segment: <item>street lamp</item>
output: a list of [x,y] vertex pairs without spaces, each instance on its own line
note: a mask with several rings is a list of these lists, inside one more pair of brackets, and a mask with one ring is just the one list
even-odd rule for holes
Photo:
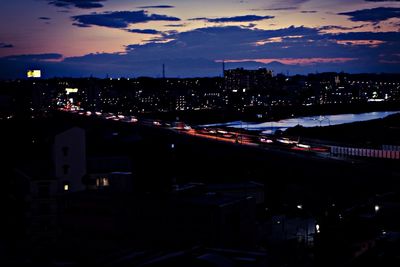
[[374,208],[375,212],[378,212],[380,210],[380,206],[379,205],[375,205]]

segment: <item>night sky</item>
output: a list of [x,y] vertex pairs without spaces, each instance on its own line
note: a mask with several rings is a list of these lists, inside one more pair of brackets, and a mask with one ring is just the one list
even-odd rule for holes
[[27,69],[40,68],[45,77],[63,76],[83,77],[92,75],[98,77],[130,77],[147,76],[160,77],[165,62],[167,77],[218,76],[222,74],[221,62],[225,59],[227,68],[240,67],[250,68],[265,67],[287,74],[332,71],[357,73],[364,72],[400,72],[400,0],[366,0],[213,0],[67,0],[0,0],[0,78],[10,78],[23,77]]

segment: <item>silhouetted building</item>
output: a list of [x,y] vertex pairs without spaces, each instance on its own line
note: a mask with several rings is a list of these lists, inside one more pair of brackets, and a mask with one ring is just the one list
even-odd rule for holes
[[261,96],[267,94],[270,87],[271,82],[272,78],[272,71],[262,68],[255,70],[248,70],[241,68],[236,69],[226,70],[224,72],[225,90],[229,97],[229,105],[235,109],[240,109],[247,105],[254,105]]
[[126,191],[99,190],[95,191],[79,192],[63,196],[64,207],[61,213],[64,232],[72,236],[77,236],[81,233],[85,233],[86,237],[90,239],[92,235],[96,236],[100,233],[104,236],[115,236],[127,238],[132,238],[132,243],[145,247],[162,248],[168,248],[197,245],[224,247],[249,248],[254,247],[256,235],[256,208],[255,199],[250,197],[231,197],[209,192],[197,192],[193,193],[183,192],[165,195],[153,194],[131,194]]
[[85,178],[85,183],[89,190],[107,190],[115,192],[133,192],[134,188],[134,182],[133,177],[131,160],[126,157],[120,157],[105,156],[101,157],[92,157],[88,159],[88,172]]
[[82,179],[86,172],[86,145],[85,130],[77,127],[74,127],[58,134],[54,137],[53,152],[53,156],[55,176],[59,182],[60,190],[64,191],[73,192],[80,191],[85,189]]
[[29,237],[31,243],[38,255],[42,255],[56,240],[58,232],[58,219],[59,212],[58,199],[60,195],[67,193],[81,191],[85,189],[82,179],[86,172],[86,158],[85,131],[77,127],[66,129],[62,129],[41,137],[42,138],[35,137],[34,141],[41,139],[45,141],[40,148],[45,155],[41,158],[42,154],[39,150],[34,153],[34,158],[30,159],[28,163],[22,164],[14,170],[17,178],[22,186],[21,190],[25,195],[27,208],[26,211],[27,227],[26,231]]

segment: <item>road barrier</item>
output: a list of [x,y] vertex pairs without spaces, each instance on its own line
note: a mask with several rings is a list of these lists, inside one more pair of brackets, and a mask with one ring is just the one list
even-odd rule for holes
[[377,149],[358,148],[346,147],[334,146],[330,146],[331,150],[331,155],[335,156],[344,157],[350,156],[355,157],[379,158],[388,159],[400,159],[400,150],[395,151],[397,150],[381,149],[383,150]]
[[400,146],[390,145],[382,145],[382,150],[396,151],[400,151]]

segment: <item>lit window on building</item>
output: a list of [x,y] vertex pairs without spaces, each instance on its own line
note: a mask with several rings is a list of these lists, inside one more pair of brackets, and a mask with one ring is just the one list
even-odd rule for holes
[[108,187],[109,185],[109,179],[106,177],[102,177],[104,178],[97,178],[96,181],[96,186],[99,187]]
[[70,186],[68,182],[64,182],[63,186],[63,190],[65,191],[69,191],[70,190]]

